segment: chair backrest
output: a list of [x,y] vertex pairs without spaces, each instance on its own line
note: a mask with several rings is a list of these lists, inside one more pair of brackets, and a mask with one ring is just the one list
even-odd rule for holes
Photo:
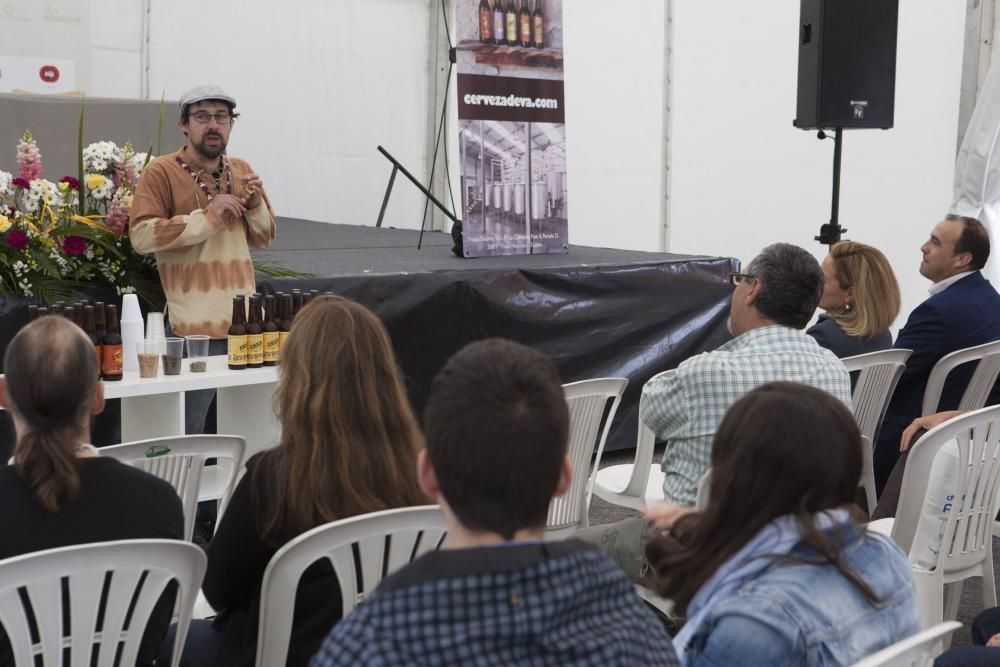
[[[621,494],[642,499],[645,495],[655,451],[655,434],[639,417],[638,422],[636,452],[629,481]],[[654,375],[652,379],[668,377],[675,373],[675,368]],[[595,466],[600,466],[600,457],[596,461]]]
[[858,486],[864,489],[868,514],[872,513],[876,506],[877,498],[873,467],[873,446],[871,440],[865,435],[861,435],[861,444],[863,459],[863,464],[861,476]]
[[930,430],[912,445],[903,476],[901,493],[892,531],[892,538],[907,552],[911,551],[924,502],[934,458],[945,444],[954,439],[958,445],[958,464],[953,505],[947,513],[937,566],[944,573],[960,571],[978,564],[990,553],[993,520],[1000,506],[1000,406],[993,406],[958,416]]
[[[852,400],[854,416],[862,435],[867,437],[870,442],[875,442],[878,431],[898,381],[904,370],[906,362],[912,351],[907,349],[889,349],[845,358],[842,361],[849,372],[859,372],[853,389]],[[875,502],[872,497],[869,502]]]
[[590,474],[591,458],[600,461],[609,430],[628,382],[626,378],[601,378],[570,383],[563,385],[569,411],[570,427],[568,453],[572,462],[573,474],[569,490],[563,495],[552,499],[547,518],[547,529],[551,532],[559,531],[568,533],[587,525],[587,512],[593,487],[593,481]]
[[696,492],[695,510],[702,511],[707,507],[710,496],[711,472],[711,466],[705,472],[699,480]]
[[329,523],[306,532],[287,543],[273,556],[265,571],[262,581],[256,665],[263,667],[285,664],[292,624],[296,591],[303,572],[316,561],[324,558],[330,561],[340,586],[344,617],[389,574],[425,553],[438,549],[445,536],[445,521],[436,505],[380,511]]
[[959,350],[944,356],[933,367],[925,388],[921,413],[925,416],[938,412],[938,407],[947,377],[955,368],[970,362],[979,361],[957,409],[963,411],[976,410],[984,406],[1000,372],[1000,340]]
[[[246,445],[244,437],[225,435],[190,435],[145,440],[101,448],[101,455],[113,457],[167,481],[174,486],[182,500],[184,515],[184,538],[192,540],[198,501],[215,498],[220,498],[220,517],[225,503],[231,494],[237,477],[242,467]],[[205,461],[212,458],[217,460],[216,466],[206,469]]]
[[[190,543],[173,540],[124,540],[66,547],[32,553],[0,561],[0,621],[7,632],[15,663],[19,667],[32,667],[39,656],[45,666],[66,664],[72,667],[135,665],[144,630],[158,600],[171,579],[178,582],[178,624],[172,660],[173,667],[178,665],[191,617],[191,613],[206,567],[206,556],[202,549]],[[69,663],[62,662],[66,649],[69,653]],[[91,652],[96,651],[96,661],[92,663]],[[120,650],[120,663],[114,660]]]
[[949,621],[937,625],[896,643],[854,664],[854,667],[930,667],[937,653],[936,646],[944,637],[963,625],[956,621]]

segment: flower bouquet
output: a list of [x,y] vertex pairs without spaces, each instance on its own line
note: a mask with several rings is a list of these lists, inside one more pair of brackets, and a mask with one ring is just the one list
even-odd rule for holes
[[113,287],[117,294],[136,293],[152,307],[162,309],[164,298],[153,257],[135,254],[128,237],[129,205],[139,177],[149,158],[147,153],[137,153],[129,143],[122,147],[104,141],[91,144],[82,150],[80,174],[83,180],[66,175],[56,183],[43,178],[41,153],[31,132],[26,130],[17,148],[17,176],[0,170],[0,297],[33,297],[45,303],[68,298],[74,289],[103,286]]

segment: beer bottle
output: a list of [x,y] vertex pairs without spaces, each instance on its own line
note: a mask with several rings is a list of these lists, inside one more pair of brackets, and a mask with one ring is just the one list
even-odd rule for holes
[[533,16],[533,35],[534,47],[538,49],[544,48],[544,17],[541,5],[543,0],[535,0],[535,8]]
[[521,6],[519,14],[519,30],[520,44],[522,47],[529,48],[532,46],[532,13],[528,6],[528,0],[521,0]]
[[291,320],[295,317],[301,309],[303,305],[303,295],[301,291],[302,290],[294,289],[292,291],[292,303],[293,309],[291,315]]
[[505,37],[504,14],[502,6],[502,0],[495,0],[493,14],[493,31],[494,43],[498,45],[503,45],[505,42]]
[[102,361],[102,340],[97,334],[95,322],[95,307],[88,305],[84,307],[84,323],[83,327],[85,332],[94,346],[98,363],[99,375]]
[[252,295],[249,302],[249,318],[246,326],[247,338],[247,368],[259,368],[263,366],[264,355],[263,352],[263,340],[261,322],[260,300]]
[[96,333],[102,340],[107,331],[105,313],[105,306],[104,302],[97,301],[95,305],[95,321]]
[[275,295],[268,294],[264,298],[264,321],[262,329],[263,343],[263,366],[273,366],[277,365],[279,359],[280,339],[279,330],[275,318]]
[[492,12],[489,4],[489,0],[480,0],[479,9],[479,29],[480,41],[483,43],[492,43]]
[[38,318],[39,314],[39,307],[36,305],[28,305],[28,319],[29,323],[34,321]]
[[61,313],[65,318],[76,324],[77,322],[75,310],[73,306],[69,305],[64,308]]
[[43,317],[49,314],[49,309],[46,307],[39,307],[38,310],[38,317]]
[[62,302],[57,302],[51,306],[51,313],[54,315],[61,315],[63,310]]
[[242,370],[246,368],[247,360],[247,331],[244,323],[245,313],[243,297],[241,295],[233,298],[233,307],[231,323],[227,336],[228,350],[228,366],[230,370]]
[[505,33],[507,46],[518,46],[517,11],[513,0],[508,0],[505,15]]
[[292,295],[287,294],[282,295],[281,302],[282,305],[280,310],[281,314],[278,324],[279,334],[279,348],[284,349],[291,326],[292,320]]
[[123,377],[123,360],[122,339],[120,334],[117,307],[113,304],[107,306],[107,321],[108,331],[104,338],[102,346],[102,381],[120,381]]

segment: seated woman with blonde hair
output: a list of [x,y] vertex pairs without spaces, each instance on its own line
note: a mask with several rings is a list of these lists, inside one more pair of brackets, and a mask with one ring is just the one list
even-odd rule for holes
[[[262,578],[269,561],[283,545],[306,531],[329,522],[376,511],[431,503],[418,487],[415,457],[424,444],[398,369],[389,335],[376,314],[348,298],[326,295],[315,298],[296,315],[280,359],[279,380],[273,402],[283,429],[279,445],[251,457],[208,549],[208,565],[202,589],[207,600],[219,613],[214,622],[192,622],[182,665],[254,665]],[[297,591],[287,666],[305,665],[342,613],[340,590],[329,562],[322,559],[305,571]]]
[[825,312],[816,324],[806,331],[822,346],[830,350],[841,358],[892,348],[892,339],[889,328],[898,315],[901,301],[900,289],[888,259],[877,248],[853,241],[842,241],[833,245],[821,265],[825,278],[824,290],[819,305]]

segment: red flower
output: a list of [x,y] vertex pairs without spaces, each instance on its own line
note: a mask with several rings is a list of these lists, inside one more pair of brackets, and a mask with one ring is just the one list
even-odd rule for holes
[[70,255],[80,255],[86,252],[87,248],[86,240],[82,237],[73,235],[67,237],[63,240],[62,249],[65,254]]
[[18,177],[12,180],[12,184],[17,187],[24,189],[30,189],[30,182],[23,178]]
[[65,176],[60,179],[59,183],[68,183],[73,190],[79,190],[80,185],[78,179],[71,176]]
[[27,247],[29,240],[27,235],[23,231],[16,229],[12,229],[6,234],[6,239],[9,246],[16,249],[23,249]]

